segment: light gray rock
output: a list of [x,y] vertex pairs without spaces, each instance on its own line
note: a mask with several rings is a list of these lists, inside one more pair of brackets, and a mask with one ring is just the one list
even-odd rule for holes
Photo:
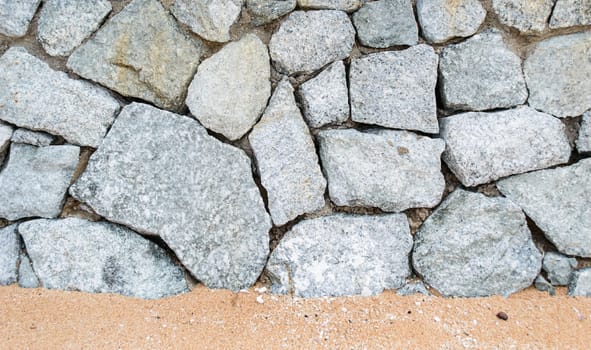
[[35,146],[48,146],[52,144],[55,139],[54,136],[43,132],[39,132],[26,129],[20,128],[14,131],[10,140],[14,143],[28,144]]
[[332,10],[321,10],[317,11],[296,11],[290,14],[288,18],[283,21],[277,32],[272,35],[269,45],[270,54],[275,66],[280,72],[291,75],[298,73],[311,73],[334,61],[341,60],[348,57],[352,50],[355,39],[355,31],[346,13]]
[[172,109],[179,109],[184,101],[186,89],[194,74],[198,65],[202,51],[201,44],[186,37],[180,30],[175,21],[157,0],[134,0],[116,15],[109,19],[105,25],[88,41],[74,51],[68,60],[67,66],[82,77],[95,81],[126,96],[139,98],[151,102],[160,107]]
[[544,233],[547,238],[564,254],[585,257],[591,257],[591,194],[591,159],[584,159],[572,165],[565,167],[534,172],[511,177],[498,182],[497,187],[504,195],[519,205]]
[[243,151],[219,141],[210,135],[194,120],[142,104],[133,103],[124,108],[98,150],[92,155],[86,170],[70,190],[73,197],[87,204],[97,213],[110,221],[124,224],[141,233],[160,236],[175,253],[184,266],[199,280],[209,287],[238,290],[251,286],[257,279],[265,264],[269,251],[268,243],[271,224],[259,191],[253,179],[250,160]]
[[534,108],[558,117],[579,116],[591,108],[591,62],[588,57],[591,49],[591,31],[557,36],[539,42],[524,62],[524,71],[529,91],[529,105]]
[[381,293],[385,289],[399,288],[404,285],[406,278],[410,275],[409,254],[412,248],[412,240],[406,216],[402,214],[395,214],[376,216],[354,216],[343,214],[337,214],[331,216],[302,221],[289,230],[271,255],[266,270],[271,280],[271,292],[284,294],[291,293],[300,297],[311,297],[357,295],[373,295]]
[[411,0],[380,0],[377,1],[365,3],[363,7],[354,13],[352,17],[359,41],[363,45],[376,48],[385,48],[396,45],[416,45],[418,41],[418,30],[413,11]]
[[527,99],[528,94],[521,66],[521,59],[505,45],[500,32],[489,30],[476,35],[465,41],[455,45],[451,45],[443,49],[440,60],[439,70],[440,76],[441,94],[444,105],[448,108],[462,110],[474,110],[478,111],[509,107],[524,104]]
[[39,288],[39,281],[35,273],[28,255],[21,253],[19,266],[18,273],[18,283],[20,287],[25,288]]
[[186,103],[193,115],[197,119],[207,128],[232,140],[238,139],[248,132],[256,122],[265,108],[271,92],[269,55],[265,46],[255,34],[247,34],[240,41],[228,44],[218,52],[202,63],[189,87],[187,96]]
[[257,26],[269,23],[289,13],[295,9],[296,5],[296,0],[246,0],[246,6],[251,15],[251,20],[254,25]]
[[312,127],[316,128],[331,124],[339,124],[345,122],[349,117],[349,113],[348,92],[345,67],[342,61],[337,61],[332,64],[317,76],[301,84],[299,88],[299,93],[307,122]]
[[26,34],[30,23],[41,1],[42,0],[0,0],[0,34],[1,34],[11,37],[21,37]]
[[487,296],[497,294],[506,296],[530,286],[540,271],[542,256],[533,243],[525,216],[519,208],[509,200],[500,197],[492,198],[458,189],[451,193],[445,200],[422,225],[416,235],[412,257],[414,269],[422,276],[424,281],[445,296],[470,297]]
[[516,29],[523,33],[531,33],[543,31],[546,27],[548,19],[554,6],[555,0],[539,0],[533,1],[511,0],[493,0],[492,7],[500,22],[508,26]]
[[175,0],[174,4],[170,9],[173,15],[181,22],[189,26],[192,31],[208,41],[221,42],[226,42],[230,40],[230,28],[237,20],[240,16],[243,0]]
[[416,4],[418,20],[420,24],[422,36],[428,41],[434,43],[441,43],[456,37],[467,37],[476,33],[486,17],[486,11],[479,0],[417,0]]
[[98,29],[103,20],[110,12],[112,8],[110,2],[106,0],[45,0],[40,12],[37,31],[37,38],[47,53],[52,56],[67,56],[87,38]]
[[417,282],[409,283],[405,284],[402,288],[398,289],[396,292],[397,295],[406,296],[414,295],[416,294],[420,294],[428,296],[432,295],[428,290],[423,282],[419,281]]
[[564,125],[557,119],[549,115],[538,112],[528,107],[523,106],[515,109],[497,112],[468,112],[440,119],[440,136],[446,141],[446,150],[443,154],[443,159],[452,171],[464,185],[469,187],[487,183],[506,176],[544,168],[568,162],[571,152]]
[[5,155],[10,145],[11,140],[13,133],[13,129],[11,126],[1,123],[0,124],[0,168],[2,164],[5,157]]
[[258,170],[261,178],[261,182],[267,193],[269,210],[274,224],[278,226],[285,224],[302,214],[319,210],[325,205],[324,194],[326,187],[326,181],[323,176],[313,140],[294,99],[293,88],[285,76],[279,83],[261,120],[253,129],[249,136],[249,140],[255,155]]
[[569,284],[568,289],[568,294],[572,296],[582,296],[591,297],[591,268],[585,268],[573,272],[572,278]]
[[380,125],[391,128],[417,130],[429,133],[438,133],[435,89],[437,78],[438,57],[430,46],[424,45],[418,45],[402,51],[392,51],[376,53],[361,57],[352,61],[349,74],[350,87],[351,115],[353,121],[363,123]]
[[321,131],[318,136],[322,165],[327,178],[330,198],[338,206],[358,206],[377,207],[385,211],[395,212],[417,207],[428,208],[436,206],[440,201],[444,190],[445,184],[441,169],[440,156],[446,146],[442,140],[420,136],[411,132],[390,130],[375,130],[368,133],[364,133],[351,129]]
[[578,264],[576,259],[556,252],[549,252],[544,255],[542,269],[546,271],[548,278],[553,285],[566,285],[569,283],[572,273],[576,268]]
[[591,25],[591,0],[557,0],[549,23],[550,28],[561,28],[574,26],[587,25]]
[[70,79],[65,73],[52,70],[46,63],[27,53],[24,48],[12,47],[0,59],[0,119],[18,126],[30,129],[44,131],[64,137],[67,141],[84,146],[97,147],[112,123],[120,107],[117,101],[109,95],[107,91],[84,81]]
[[534,282],[534,286],[537,290],[542,291],[546,291],[551,295],[555,295],[555,289],[553,285],[545,279],[542,275],[538,275],[535,280]]
[[60,214],[66,192],[78,163],[80,150],[77,146],[66,145],[42,147],[38,148],[31,145],[13,144],[10,151],[10,155],[6,165],[0,174],[0,192],[2,196],[0,203],[0,217],[13,221],[23,218],[32,217],[42,217],[49,218],[56,217]]
[[591,111],[589,111],[583,114],[580,126],[579,131],[578,137],[576,142],[576,146],[579,153],[587,153],[591,152]]
[[17,225],[15,224],[0,229],[0,285],[8,285],[17,281],[17,268],[19,256],[19,248],[20,244],[17,231]]
[[146,299],[154,299],[181,293],[188,291],[184,272],[163,249],[132,231],[124,227],[106,222],[92,222],[77,218],[68,218],[59,220],[40,219],[26,222],[19,225],[18,230],[23,238],[36,273],[43,287],[51,289],[74,290],[98,293],[114,293]]
[[312,9],[316,10],[320,9],[339,10],[350,12],[356,10],[362,6],[362,0],[297,0],[298,6],[304,9]]

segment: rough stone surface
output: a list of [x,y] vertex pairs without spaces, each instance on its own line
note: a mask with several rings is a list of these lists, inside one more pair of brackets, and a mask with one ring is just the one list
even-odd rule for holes
[[297,0],[299,7],[305,9],[312,9],[316,10],[321,9],[325,9],[340,10],[349,12],[354,11],[361,7],[364,0]]
[[73,197],[88,204],[100,215],[111,221],[124,224],[141,233],[159,235],[168,245],[187,269],[199,280],[209,287],[237,290],[248,287],[256,281],[265,264],[269,250],[268,246],[270,222],[258,189],[252,177],[250,160],[241,150],[212,138],[195,120],[141,104],[134,103],[124,108],[98,150],[92,155],[86,170],[70,190]]
[[20,37],[26,34],[30,23],[41,1],[42,0],[0,0],[0,34],[1,34],[11,37]]
[[583,114],[583,115],[576,144],[577,149],[579,153],[587,153],[591,152],[591,110]]
[[426,295],[427,296],[431,296],[431,294],[428,290],[423,282],[419,281],[419,282],[408,283],[406,284],[401,288],[396,291],[396,294],[403,296],[408,296],[418,294]]
[[549,24],[551,28],[560,28],[583,25],[591,25],[591,0],[557,0]]
[[353,216],[342,214],[303,221],[294,226],[284,237],[271,255],[266,269],[272,283],[271,291],[275,293],[292,293],[296,296],[305,297],[339,296],[348,295],[372,295],[381,293],[385,289],[399,288],[404,285],[406,278],[410,275],[409,254],[412,247],[412,239],[406,217],[402,214],[394,214],[378,216]]
[[523,33],[530,33],[543,31],[546,27],[547,22],[553,8],[555,1],[551,0],[521,1],[523,0],[493,0],[492,5],[494,11],[501,23],[518,30]]
[[367,3],[352,16],[360,43],[366,46],[377,48],[385,48],[396,45],[416,45],[418,41],[418,30],[413,11],[411,0],[381,0]]
[[480,33],[465,41],[455,45],[451,45],[442,50],[439,68],[442,100],[445,106],[452,109],[481,111],[486,110],[511,107],[525,103],[528,95],[524,77],[522,71],[520,58],[506,46],[500,33],[495,30]]
[[441,169],[440,156],[446,146],[442,140],[425,137],[407,131],[380,130],[364,133],[351,129],[321,131],[318,135],[322,165],[328,181],[329,194],[332,201],[338,206],[360,206],[377,207],[385,211],[401,211],[409,208],[422,207],[434,207],[439,203],[444,190],[445,184]]
[[320,10],[318,11],[295,11],[282,23],[278,30],[271,38],[269,45],[270,54],[275,66],[280,72],[292,75],[298,73],[311,73],[334,61],[347,58],[351,52],[355,41],[355,31],[346,13],[332,10]]
[[110,1],[105,0],[45,0],[40,13],[37,31],[37,38],[47,53],[53,56],[67,56],[87,38],[98,29],[104,19],[112,9]]
[[76,290],[99,293],[116,293],[140,298],[153,299],[178,294],[188,291],[184,272],[163,249],[132,231],[124,227],[105,222],[91,222],[76,218],[69,218],[61,220],[50,220],[42,219],[25,222],[19,225],[18,230],[24,241],[38,277],[43,287],[51,289]]
[[27,288],[39,288],[39,281],[35,273],[28,255],[21,253],[19,266],[18,273],[18,283],[20,287]]
[[522,207],[526,213],[544,233],[560,252],[569,255],[587,257],[591,257],[591,194],[591,159],[584,159],[572,165],[560,168],[543,170],[511,177],[497,183],[498,189],[507,197]]
[[248,132],[257,121],[264,109],[271,93],[269,57],[265,46],[255,34],[248,34],[237,42],[228,44],[218,52],[202,63],[189,87],[186,103],[193,115],[207,128],[232,140],[238,139]]
[[63,137],[69,142],[85,146],[97,147],[114,119],[120,107],[117,101],[104,90],[85,81],[70,79],[65,73],[53,70],[45,63],[28,53],[24,48],[15,47],[8,50],[0,59],[0,119],[18,126],[30,129],[46,131]]
[[542,256],[533,243],[525,216],[519,208],[507,199],[499,197],[492,198],[458,189],[451,193],[445,200],[423,224],[415,236],[415,243],[412,257],[414,269],[423,277],[425,282],[436,289],[445,296],[472,297],[487,296],[497,294],[505,296],[530,286],[540,271]]
[[19,256],[19,247],[20,245],[17,230],[17,225],[12,225],[0,229],[0,285],[8,285],[17,281],[17,268]]
[[296,0],[246,0],[246,5],[251,15],[251,20],[254,25],[257,26],[269,23],[280,17],[289,13],[295,9],[296,5]]
[[35,146],[47,146],[51,145],[55,138],[54,136],[43,132],[32,131],[24,128],[19,128],[14,131],[11,138],[11,142],[16,143],[27,144]]
[[417,0],[416,4],[418,20],[420,24],[422,35],[427,41],[434,43],[441,43],[456,37],[467,37],[476,33],[486,16],[486,11],[479,0]]
[[542,275],[538,275],[535,280],[534,282],[534,286],[537,290],[542,291],[546,291],[551,295],[555,295],[555,289],[553,285],[545,279]]
[[269,210],[274,224],[278,226],[282,225],[302,214],[319,210],[325,205],[324,194],[326,187],[326,181],[323,176],[313,140],[294,99],[293,88],[285,76],[278,85],[264,114],[249,136],[249,140],[255,155],[258,170],[261,177],[261,181],[267,193]]
[[1,166],[5,157],[5,155],[10,145],[11,140],[13,133],[13,129],[11,126],[0,123],[0,166]]
[[192,31],[208,41],[221,42],[226,42],[230,40],[230,28],[240,15],[243,2],[243,0],[176,0],[170,10],[178,20],[190,27]]
[[538,43],[533,51],[525,61],[524,66],[524,71],[529,91],[529,105],[534,108],[559,117],[578,116],[591,108],[591,62],[589,55],[591,48],[591,31],[558,36],[547,39]]
[[56,217],[60,214],[66,192],[78,163],[80,151],[79,147],[68,145],[43,147],[39,148],[33,146],[18,144],[12,144],[9,158],[5,167],[0,174],[0,192],[2,196],[0,203],[0,217],[13,221],[21,218],[34,217],[42,217],[49,218]]
[[405,50],[375,53],[353,60],[349,71],[351,110],[352,121],[370,124],[375,124],[391,128],[417,130],[429,133],[438,133],[435,89],[437,78],[438,57],[432,48],[426,45],[418,45]]
[[337,61],[332,64],[317,76],[300,85],[299,90],[299,94],[304,110],[304,114],[309,125],[316,128],[331,124],[339,124],[345,122],[349,117],[349,113],[348,92],[345,67],[342,61]]
[[544,271],[546,271],[548,278],[553,285],[566,285],[569,283],[572,273],[578,264],[576,259],[556,252],[549,252],[545,254],[542,267]]
[[182,106],[187,87],[194,74],[200,59],[202,49],[200,44],[186,37],[180,30],[175,21],[157,0],[134,0],[120,12],[109,20],[90,40],[75,50],[68,60],[67,66],[82,77],[95,81],[126,96],[134,97],[149,101],[160,107],[178,110]]
[[528,107],[519,107],[515,109],[497,112],[468,112],[440,119],[440,136],[447,142],[446,150],[443,154],[443,159],[452,171],[465,186],[474,186],[487,183],[506,176],[544,168],[568,162],[571,152],[564,125],[557,119],[549,115],[538,112]]
[[591,297],[591,268],[585,268],[574,272],[573,273],[571,281],[568,287],[568,294],[572,296],[582,296]]

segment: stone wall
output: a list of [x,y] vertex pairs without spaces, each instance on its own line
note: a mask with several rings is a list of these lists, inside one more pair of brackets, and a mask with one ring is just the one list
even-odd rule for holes
[[0,0],[0,284],[122,294],[155,299],[188,291],[195,280],[211,288],[244,289],[259,281],[275,292],[305,297],[378,294],[386,289],[450,296],[509,295],[530,285],[552,293],[556,285],[568,285],[571,295],[591,295],[591,103],[591,1],[563,0],[522,1],[512,0],[244,0],[134,0],[128,1]]

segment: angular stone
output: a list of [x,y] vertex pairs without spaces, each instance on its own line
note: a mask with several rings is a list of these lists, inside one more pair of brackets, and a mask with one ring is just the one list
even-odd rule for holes
[[248,132],[257,121],[264,109],[271,92],[269,55],[265,46],[255,34],[247,34],[240,41],[228,44],[218,52],[202,63],[189,87],[186,102],[194,117],[200,121],[205,127],[232,140],[238,139]]
[[328,187],[331,200],[338,206],[358,206],[377,207],[385,211],[395,212],[413,208],[428,208],[436,206],[440,202],[445,186],[445,182],[441,170],[440,156],[446,146],[442,140],[420,136],[411,132],[390,130],[375,130],[364,133],[351,129],[321,131],[318,135],[322,165],[328,181]]
[[37,38],[47,53],[53,56],[67,56],[87,38],[98,29],[104,19],[112,9],[110,1],[105,0],[45,0],[40,13],[37,31]]
[[300,85],[299,90],[299,94],[304,110],[304,114],[309,125],[315,128],[330,124],[339,124],[345,122],[349,117],[348,91],[346,77],[345,67],[342,61],[337,61],[332,64],[317,76]]
[[409,255],[412,248],[412,239],[405,214],[398,214],[367,216],[355,216],[343,214],[337,214],[331,216],[302,221],[289,230],[271,255],[265,271],[271,280],[271,292],[284,294],[291,293],[299,297],[311,297],[357,295],[373,295],[381,293],[385,289],[401,288],[410,274]]
[[67,141],[84,146],[97,147],[112,123],[120,107],[118,102],[103,89],[81,80],[70,79],[65,73],[52,70],[46,63],[27,53],[24,48],[15,47],[8,50],[0,59],[0,119],[18,126],[30,129],[46,131],[64,137]]
[[497,112],[468,112],[440,119],[440,136],[447,142],[446,150],[443,154],[443,159],[452,171],[464,185],[469,187],[487,183],[506,176],[549,167],[568,162],[571,152],[565,128],[561,121],[549,115],[538,112],[528,107],[523,106],[515,109]]
[[17,224],[9,226],[0,229],[0,285],[8,285],[17,281],[17,268],[20,249],[20,245],[17,230]]
[[251,20],[254,25],[257,26],[269,23],[294,10],[296,6],[296,0],[246,0],[246,6],[251,15]]
[[250,160],[243,151],[219,141],[210,135],[194,120],[142,104],[132,103],[124,108],[98,150],[92,155],[86,170],[70,190],[73,197],[88,204],[95,212],[111,221],[124,224],[141,233],[159,235],[176,254],[185,267],[199,280],[209,287],[238,290],[251,286],[257,279],[265,264],[269,250],[268,243],[271,224],[259,191],[253,179]]
[[560,252],[569,255],[585,257],[591,257],[591,194],[591,159],[584,159],[572,165],[560,168],[543,170],[511,177],[498,182],[497,187],[504,195],[519,205],[544,233]]
[[461,43],[446,47],[442,52],[439,65],[441,92],[443,102],[447,108],[462,110],[474,110],[478,111],[509,107],[524,104],[528,96],[525,80],[522,71],[520,58],[506,46],[500,33],[495,30],[480,33]]
[[588,111],[583,115],[576,144],[577,149],[579,153],[586,153],[591,152],[591,111]]
[[585,268],[573,272],[572,278],[570,283],[568,287],[568,294],[572,296],[580,296],[591,297],[591,268]]
[[38,148],[33,146],[18,144],[13,144],[10,151],[10,155],[6,165],[0,174],[0,192],[2,196],[0,203],[0,217],[13,221],[23,218],[32,217],[40,217],[51,218],[56,217],[60,214],[66,192],[78,163],[80,151],[79,147],[67,145],[42,147]]
[[493,0],[492,5],[494,11],[501,23],[518,30],[523,33],[530,33],[543,31],[546,27],[547,22],[554,6],[555,0],[538,0],[534,1],[512,0]]
[[182,106],[187,87],[195,72],[202,52],[201,44],[186,37],[180,30],[175,21],[157,0],[134,0],[120,12],[109,20],[90,40],[74,51],[68,60],[67,66],[82,77],[95,81],[126,96],[134,97],[149,101],[160,107],[172,109],[177,109]]
[[479,0],[417,0],[416,3],[418,20],[421,27],[422,36],[428,41],[434,43],[441,43],[456,37],[467,37],[476,33],[486,17],[486,11]]
[[420,294],[428,296],[432,295],[428,290],[423,282],[419,281],[419,282],[405,284],[402,288],[398,289],[396,292],[397,295],[406,296],[414,295],[416,294]]
[[556,0],[556,4],[554,7],[550,21],[550,28],[561,28],[574,26],[589,25],[591,24],[591,0]]
[[74,290],[97,293],[114,293],[146,299],[154,299],[181,293],[188,291],[184,272],[163,249],[132,231],[124,227],[106,222],[92,222],[77,218],[68,218],[59,220],[50,220],[42,219],[30,221],[20,224],[18,230],[24,241],[42,286],[51,289]]
[[352,18],[360,43],[366,46],[377,48],[385,48],[396,45],[416,45],[418,41],[418,30],[413,11],[411,0],[380,0],[366,3],[363,7],[353,14]]
[[42,0],[0,0],[0,34],[1,34],[11,37],[21,37],[26,34],[30,23],[41,1]]
[[304,9],[312,9],[316,10],[321,9],[338,10],[345,11],[349,12],[354,11],[361,7],[364,0],[297,0],[298,6]]
[[19,266],[18,273],[18,283],[20,287],[25,288],[39,288],[39,281],[35,273],[28,255],[21,253]]
[[352,61],[349,74],[350,87],[351,115],[353,121],[370,124],[375,124],[391,128],[417,130],[429,133],[438,133],[438,127],[436,109],[435,87],[437,82],[437,73],[438,57],[430,46],[424,45],[418,45],[402,51],[392,51],[376,53],[361,57]]
[[555,295],[555,289],[553,285],[545,279],[542,275],[538,275],[535,280],[534,282],[534,286],[537,290],[542,291],[546,291],[551,295]]
[[284,20],[278,30],[271,38],[269,45],[270,54],[275,66],[280,72],[291,75],[298,73],[311,73],[334,61],[341,60],[348,57],[352,50],[355,39],[355,31],[346,13],[332,10],[321,10],[317,11],[296,11],[290,14],[288,18]]
[[243,0],[176,0],[170,10],[175,17],[181,22],[189,26],[192,31],[208,41],[221,42],[226,42],[230,40],[230,28],[236,21],[240,15],[243,2]]
[[525,61],[524,66],[524,71],[529,91],[529,97],[528,102],[531,107],[559,117],[578,116],[591,108],[591,62],[589,55],[591,48],[591,31],[583,32],[552,37],[538,43],[533,51]]
[[540,271],[542,256],[533,243],[525,216],[517,206],[507,199],[499,197],[491,198],[479,193],[473,193],[458,189],[451,193],[445,200],[422,225],[416,235],[412,257],[414,269],[422,276],[424,281],[445,296],[466,297],[477,297],[497,294],[506,296],[531,285]]
[[19,128],[14,131],[11,138],[11,142],[16,143],[27,144],[35,146],[48,146],[52,144],[55,139],[55,136],[42,132],[33,131],[23,128]]
[[9,147],[13,133],[13,129],[11,126],[0,123],[0,168],[2,164],[5,157],[5,154]]
[[544,255],[542,269],[546,271],[548,278],[553,285],[566,285],[569,283],[572,273],[576,268],[578,264],[576,259],[556,252],[549,252]]

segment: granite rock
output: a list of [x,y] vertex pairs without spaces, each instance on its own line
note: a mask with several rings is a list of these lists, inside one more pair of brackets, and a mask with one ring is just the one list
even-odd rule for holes
[[359,41],[363,45],[375,48],[385,48],[396,45],[416,45],[418,41],[418,30],[413,11],[411,0],[381,0],[367,3],[360,9],[354,13],[352,17]]
[[14,143],[28,144],[35,146],[49,146],[54,142],[55,138],[54,136],[43,132],[39,132],[26,129],[22,128],[19,128],[14,131],[10,140]]
[[297,0],[298,5],[300,8],[317,10],[321,9],[338,10],[345,11],[349,12],[354,11],[361,7],[364,0]]
[[1,168],[6,153],[9,148],[11,140],[13,133],[13,129],[11,126],[1,123],[0,124],[0,166]]
[[230,40],[230,28],[239,18],[244,0],[175,0],[174,4],[170,9],[173,15],[181,22],[189,26],[192,31],[206,40],[216,42],[226,42]]
[[422,281],[417,281],[419,282],[407,283],[401,288],[396,291],[396,295],[407,296],[413,295],[417,294],[420,294],[428,296],[432,295],[428,290],[425,285]]
[[576,141],[576,146],[579,153],[587,153],[591,152],[591,111],[589,111],[583,114],[579,130],[578,137]]
[[39,281],[35,273],[28,255],[21,253],[20,257],[20,261],[18,271],[18,283],[20,287],[25,288],[39,288]]
[[546,27],[550,15],[554,6],[555,0],[540,0],[534,1],[512,0],[493,0],[492,7],[500,22],[508,26],[516,29],[523,33],[533,33],[543,31]]
[[568,285],[572,273],[576,268],[578,264],[576,259],[556,252],[547,252],[543,258],[543,262],[542,269],[546,272],[549,279],[552,285]]
[[574,271],[571,280],[568,287],[568,294],[572,296],[580,296],[591,297],[591,268],[586,268]]
[[561,28],[585,25],[591,25],[591,0],[556,0],[556,1],[549,24],[550,28]]
[[295,0],[246,0],[246,6],[251,15],[251,21],[256,26],[267,24],[289,13],[295,9],[297,1]]
[[14,224],[0,229],[0,285],[8,285],[17,281],[17,267],[19,259],[20,245],[18,234],[16,230],[18,225]]
[[534,286],[537,290],[542,291],[546,291],[551,295],[555,295],[555,289],[553,285],[545,279],[542,275],[538,275],[535,280],[534,282]]
[[26,34],[30,23],[41,1],[42,0],[0,0],[0,34],[1,34],[11,37],[21,37]]
[[456,37],[467,37],[476,33],[486,16],[486,11],[479,0],[417,0],[416,4],[418,20],[420,24],[422,35],[427,41],[434,43],[442,43]]

